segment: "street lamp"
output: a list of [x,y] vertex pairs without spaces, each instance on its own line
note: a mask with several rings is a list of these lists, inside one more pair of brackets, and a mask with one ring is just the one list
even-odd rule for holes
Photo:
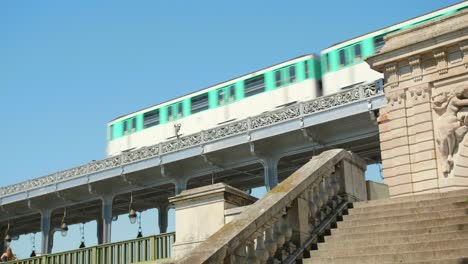
[[83,222],[80,226],[81,240],[81,242],[79,248],[81,249],[86,247],[85,242],[85,232],[84,234],[85,225]]
[[132,208],[133,200],[133,192],[131,192],[130,202],[129,207],[129,215],[128,213],[129,220],[131,224],[135,224],[137,219],[137,215],[136,211]]
[[61,234],[63,237],[67,236],[69,228],[68,227],[68,226],[65,221],[66,215],[66,209],[65,207],[64,212],[62,219],[60,228],[61,230]]
[[10,231],[10,224],[8,221],[7,231],[6,229],[5,234],[4,241],[6,246],[8,247],[10,244],[12,240],[12,238],[9,233]]
[[141,220],[141,213],[142,215],[141,211],[138,215],[138,231],[137,238],[139,238],[143,237],[142,231]]

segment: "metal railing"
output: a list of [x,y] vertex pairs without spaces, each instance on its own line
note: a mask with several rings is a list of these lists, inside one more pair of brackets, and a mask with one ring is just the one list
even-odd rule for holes
[[136,239],[95,246],[71,251],[45,255],[26,259],[7,262],[11,264],[127,264],[148,261],[152,261],[171,258],[172,252],[172,245],[175,239],[175,233],[167,233],[158,235],[145,237]]
[[162,142],[161,143],[127,152],[105,159],[92,162],[73,168],[12,185],[0,188],[0,198],[24,191],[28,191],[55,184],[70,179],[110,169],[135,162],[141,161],[168,153],[212,142],[235,135],[248,132],[256,129],[275,125],[279,123],[312,115],[324,111],[343,106],[352,103],[383,95],[383,88],[381,80],[370,83],[359,84],[340,92],[320,97],[312,100],[294,104],[272,111],[227,124],[219,126],[193,134]]

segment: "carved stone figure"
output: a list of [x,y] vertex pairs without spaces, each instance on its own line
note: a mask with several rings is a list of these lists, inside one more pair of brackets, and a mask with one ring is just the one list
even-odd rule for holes
[[468,106],[468,87],[464,88],[462,87],[458,87],[452,92],[443,92],[433,97],[432,107],[439,115],[436,130],[436,141],[443,160],[442,169],[445,175],[449,174],[453,167],[453,156],[456,152],[459,144],[462,140],[468,130],[468,115],[459,113],[462,108]]

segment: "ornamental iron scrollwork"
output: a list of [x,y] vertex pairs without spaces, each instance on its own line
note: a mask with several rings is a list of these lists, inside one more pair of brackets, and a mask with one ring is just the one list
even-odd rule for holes
[[256,129],[273,125],[289,120],[291,120],[343,105],[383,94],[382,81],[380,80],[373,83],[355,85],[354,87],[335,94],[321,97],[305,102],[296,104],[277,110],[271,112],[267,112],[254,117],[234,122],[213,128],[194,134],[185,136],[150,146],[141,148],[101,160],[93,162],[63,171],[58,172],[42,177],[0,188],[0,197],[5,196],[54,184],[65,180],[82,176],[97,172],[106,170],[127,164],[143,160],[163,154],[211,142],[246,132],[250,129]]
[[361,89],[359,87],[355,88],[352,88],[339,93],[326,96],[313,100],[303,104],[303,113],[306,114],[314,113],[326,110],[333,108],[337,106],[341,106],[349,103],[357,101],[361,99],[360,94]]
[[204,131],[204,141],[207,142],[217,140],[223,138],[241,133],[248,131],[248,120],[246,119],[229,124],[218,127]]
[[254,129],[263,127],[282,122],[288,120],[294,119],[300,116],[300,110],[299,105],[295,105],[284,109],[277,110],[273,112],[269,112],[255,117],[251,118],[251,129]]

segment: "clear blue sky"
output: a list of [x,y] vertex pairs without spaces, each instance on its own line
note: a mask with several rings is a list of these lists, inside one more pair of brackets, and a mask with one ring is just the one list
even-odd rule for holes
[[[0,134],[2,151],[0,151],[0,186],[12,184],[105,157],[106,123],[116,117],[190,92],[303,54],[316,53],[330,45],[458,2],[449,0],[413,1],[403,0],[385,1],[312,1],[308,0],[268,1],[94,1],[36,1],[0,0],[0,111],[2,115]],[[56,250],[76,248],[80,242],[71,234],[68,238],[56,240]],[[19,242],[15,242],[17,252],[22,258],[29,254],[29,237],[22,237]],[[143,218],[147,234],[156,232],[155,224],[149,222],[156,218],[154,211]],[[128,221],[117,221],[113,240],[133,238],[117,230],[126,226]],[[90,245],[95,239],[95,224],[89,224],[86,229]],[[378,178],[378,173],[373,173],[371,177]]]

